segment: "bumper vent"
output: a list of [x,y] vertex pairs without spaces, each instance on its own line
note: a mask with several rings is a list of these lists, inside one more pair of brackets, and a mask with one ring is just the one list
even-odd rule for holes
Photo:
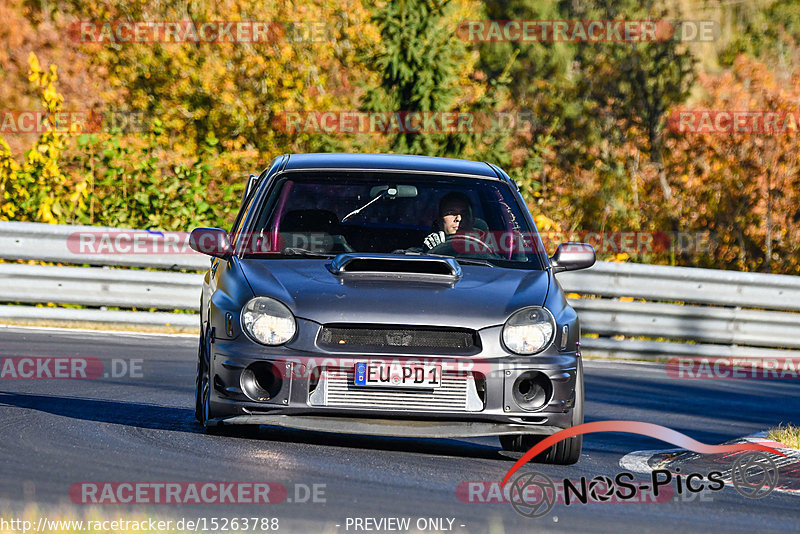
[[321,406],[381,410],[394,410],[408,412],[478,412],[483,410],[484,404],[477,392],[473,376],[453,371],[443,373],[441,387],[430,390],[409,390],[385,388],[368,388],[354,385],[354,370],[350,368],[324,367],[321,373],[319,382],[309,398],[309,403],[313,406]]
[[447,329],[393,328],[328,325],[322,328],[319,338],[319,345],[327,350],[347,352],[405,352],[412,348],[414,352],[443,353],[458,355],[469,355],[477,353],[480,348],[476,332],[469,330]]

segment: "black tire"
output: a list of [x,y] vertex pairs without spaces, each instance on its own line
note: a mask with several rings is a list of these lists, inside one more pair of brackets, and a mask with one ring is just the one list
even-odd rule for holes
[[203,336],[202,332],[201,330],[198,352],[196,371],[195,403],[195,417],[197,421],[201,423],[203,422],[202,415],[203,408],[202,403],[202,378],[204,370]]
[[258,429],[258,425],[227,425],[221,422],[209,423],[209,420],[214,418],[216,414],[212,413],[209,406],[210,388],[211,387],[209,371],[206,364],[205,352],[208,346],[201,334],[201,336],[198,354],[195,401],[195,417],[199,423],[203,426],[205,433],[212,435],[235,436],[239,436]]
[[210,396],[210,377],[205,358],[207,347],[205,336],[201,333],[198,351],[198,356],[195,395],[195,417],[199,423],[203,426],[205,432],[216,435],[224,433],[224,425],[220,423],[209,423],[209,420],[214,418],[214,414],[210,412],[209,400]]
[[[534,461],[540,463],[563,465],[570,465],[579,461],[582,449],[582,435],[568,438],[552,446],[535,457]],[[525,453],[548,436],[535,435],[505,435],[499,437],[502,448],[509,451]],[[575,405],[573,409],[572,426],[576,426],[584,422],[584,388],[582,362],[579,358],[576,374],[575,399]]]
[[201,389],[200,412],[200,416],[199,420],[207,434],[216,435],[228,435],[233,433],[232,426],[217,422],[208,422],[214,418],[214,414],[210,412],[209,400],[210,394],[210,380],[208,370],[203,363],[203,368],[202,375],[200,379]]

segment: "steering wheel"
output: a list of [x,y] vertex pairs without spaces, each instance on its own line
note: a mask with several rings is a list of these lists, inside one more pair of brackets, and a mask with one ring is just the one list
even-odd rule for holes
[[489,245],[473,234],[461,234],[457,233],[447,240],[437,245],[427,252],[434,254],[451,255],[455,256],[459,255],[463,256],[474,255],[481,257],[490,257],[495,259],[500,258]]

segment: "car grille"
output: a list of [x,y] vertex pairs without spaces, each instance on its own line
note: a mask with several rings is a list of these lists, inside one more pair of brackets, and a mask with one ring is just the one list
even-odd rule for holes
[[322,328],[319,338],[319,345],[329,350],[352,352],[400,352],[406,349],[412,349],[416,352],[459,354],[475,354],[479,348],[476,334],[473,330],[455,329],[376,327],[327,325]]
[[483,410],[483,402],[478,394],[473,377],[462,372],[452,371],[443,373],[441,387],[427,390],[409,390],[385,388],[371,388],[354,385],[354,370],[350,368],[340,368],[326,367],[321,371],[319,383],[309,397],[309,401],[312,406],[321,406],[384,410],[473,412]]

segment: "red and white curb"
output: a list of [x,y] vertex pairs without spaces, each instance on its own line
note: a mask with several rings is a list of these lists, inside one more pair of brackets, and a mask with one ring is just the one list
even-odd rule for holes
[[[654,469],[665,469],[673,471],[672,467],[681,467],[682,471],[687,472],[685,467],[697,462],[691,458],[699,455],[683,449],[663,449],[661,450],[650,450],[634,451],[622,457],[619,462],[620,467],[630,472],[650,474]],[[774,491],[789,494],[800,495],[800,449],[790,448],[781,443],[766,438],[766,432],[761,432],[734,440],[726,443],[738,443],[747,442],[760,444],[772,447],[783,453],[785,457],[772,458],[779,470],[778,485]],[[726,485],[731,483],[730,469],[722,473]]]

